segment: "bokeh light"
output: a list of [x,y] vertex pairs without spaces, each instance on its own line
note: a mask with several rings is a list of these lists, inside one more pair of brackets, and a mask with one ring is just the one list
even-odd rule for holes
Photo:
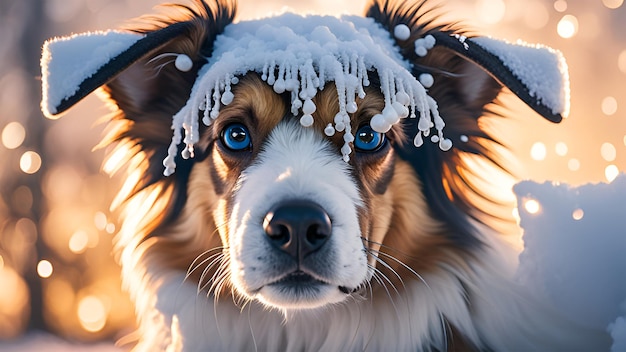
[[557,32],[561,37],[566,39],[571,38],[577,34],[578,30],[578,19],[573,15],[568,14],[563,16],[557,25]]
[[614,115],[617,112],[618,106],[617,100],[612,96],[606,96],[602,101],[601,105],[601,109],[604,114],[608,116]]
[[614,145],[608,142],[606,142],[602,144],[600,151],[602,158],[606,161],[611,162],[615,160],[616,159],[617,151]]
[[547,154],[547,150],[545,144],[542,142],[535,142],[532,146],[530,152],[531,158],[537,161],[541,161],[545,159]]
[[0,268],[0,284],[2,285],[0,291],[0,339],[8,339],[17,337],[28,323],[28,318],[30,299],[29,289],[24,279],[13,268],[6,266],[3,259]]
[[79,230],[72,235],[68,244],[70,251],[77,254],[83,253],[86,249],[89,243],[89,235],[85,231]]
[[624,50],[622,50],[618,56],[618,67],[621,72],[626,74],[626,49]]
[[572,214],[572,218],[577,221],[582,219],[584,216],[584,212],[582,209],[578,208],[574,210]]
[[104,304],[101,299],[95,296],[86,296],[80,300],[77,313],[81,324],[86,331],[95,332],[102,330],[106,323],[107,319],[107,312]]
[[555,153],[560,156],[566,156],[568,152],[568,147],[566,143],[562,142],[558,142],[555,146]]
[[41,158],[39,154],[33,151],[28,151],[23,153],[20,159],[20,168],[24,173],[29,174],[33,174],[39,171],[42,162]]
[[21,123],[17,122],[11,122],[6,125],[2,131],[1,139],[4,146],[8,149],[13,149],[17,148],[23,144],[26,135],[26,131],[24,127]]
[[558,12],[564,12],[567,10],[568,6],[567,1],[563,0],[556,0],[553,5],[555,10]]
[[568,169],[571,171],[577,171],[580,169],[581,165],[579,160],[575,158],[573,158],[568,161]]
[[612,182],[620,173],[620,172],[617,166],[613,164],[609,164],[605,169],[605,177],[608,182]]
[[523,202],[524,205],[524,209],[530,214],[535,214],[539,213],[541,209],[541,205],[540,204],[537,200],[533,199],[528,199]]
[[53,267],[50,261],[46,260],[40,260],[37,265],[37,272],[40,277],[44,278],[48,278],[52,275],[53,271]]
[[622,6],[624,0],[602,0],[603,5],[610,9],[616,9]]

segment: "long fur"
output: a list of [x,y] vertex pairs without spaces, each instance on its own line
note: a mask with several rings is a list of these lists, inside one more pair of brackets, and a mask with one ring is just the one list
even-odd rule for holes
[[[140,332],[136,350],[356,350],[520,350],[580,347],[593,338],[587,332],[565,323],[511,282],[503,258],[514,255],[488,225],[492,216],[480,204],[495,202],[474,180],[480,174],[466,156],[474,155],[502,167],[504,163],[498,156],[498,142],[484,129],[479,118],[488,114],[502,87],[485,72],[444,48],[436,48],[424,58],[416,57],[408,43],[431,32],[459,32],[457,26],[437,23],[437,12],[428,2],[374,1],[365,13],[391,32],[396,24],[405,23],[416,29],[409,40],[397,43],[406,59],[412,61],[415,75],[429,71],[438,83],[428,92],[438,102],[442,116],[446,116],[448,136],[456,140],[463,134],[469,139],[445,154],[429,143],[416,150],[404,135],[415,128],[415,119],[407,119],[390,133],[391,145],[381,158],[346,166],[332,153],[336,145],[281,119],[286,114],[285,101],[252,74],[234,87],[236,100],[221,112],[255,111],[262,122],[255,132],[271,142],[244,162],[217,151],[218,125],[203,129],[196,159],[180,159],[174,176],[162,177],[162,166],[171,134],[171,117],[185,104],[203,58],[210,57],[214,38],[234,19],[235,5],[225,0],[208,1],[194,0],[191,6],[171,5],[167,15],[142,19],[128,28],[143,34],[175,22],[188,21],[190,32],[167,43],[126,70],[103,88],[115,110],[102,146],[115,145],[104,168],[112,172],[124,172],[125,183],[115,203],[120,209],[124,223],[116,240],[116,252],[122,267],[124,284],[135,303]],[[240,245],[248,239],[231,235],[231,230],[245,221],[246,214],[237,211],[280,197],[313,193],[326,185],[315,186],[331,174],[337,186],[310,198],[323,205],[353,204],[335,212],[352,212],[357,220],[343,226],[361,228],[363,236],[350,241],[365,244],[365,258],[352,273],[367,272],[369,280],[353,284],[354,291],[343,302],[316,309],[273,308],[237,290],[250,282],[232,267],[234,240]],[[335,116],[337,100],[325,90],[316,96],[321,124]],[[167,62],[168,53],[185,53],[196,63],[190,72],[182,73]],[[370,90],[357,115],[383,108],[379,94]],[[263,258],[258,249],[248,249],[253,257]],[[301,157],[313,164],[300,166]]]

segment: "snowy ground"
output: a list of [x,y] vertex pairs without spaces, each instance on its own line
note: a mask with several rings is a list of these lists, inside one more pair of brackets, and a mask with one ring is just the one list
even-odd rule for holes
[[[626,173],[609,184],[590,184],[575,188],[563,184],[523,182],[515,186],[521,222],[524,232],[525,249],[521,255],[518,279],[542,295],[560,311],[578,323],[610,333],[613,339],[612,352],[626,351],[626,255]],[[109,342],[95,345],[84,345],[65,342],[49,335],[35,333],[13,342],[0,342],[0,352],[20,352],[44,350],[49,352],[74,351],[86,351],[105,352],[122,351]],[[528,201],[534,202],[535,208],[526,206]]]
[[[626,351],[626,175],[622,174],[610,184],[590,184],[572,188],[565,184],[537,183],[526,181],[515,186],[524,236],[525,249],[520,257],[519,280],[545,296],[556,308],[580,324],[610,332],[613,339],[612,351]],[[529,212],[525,205],[529,201],[535,200],[539,207],[536,213]]]

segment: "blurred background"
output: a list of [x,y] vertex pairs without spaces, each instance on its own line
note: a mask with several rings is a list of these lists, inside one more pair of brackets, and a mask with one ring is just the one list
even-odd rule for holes
[[[119,270],[111,255],[111,241],[116,232],[115,216],[108,209],[119,183],[102,172],[103,150],[91,151],[100,139],[103,128],[97,119],[109,111],[93,94],[57,121],[46,120],[40,112],[40,74],[39,61],[42,43],[47,38],[87,31],[114,28],[139,15],[154,12],[153,7],[164,0],[0,0],[0,262],[0,350],[17,350],[23,340],[43,332],[71,341],[83,343],[106,341],[108,346],[133,330],[133,309],[127,297],[120,289]],[[512,105],[513,117],[493,124],[500,138],[511,147],[520,160],[519,179],[566,182],[576,185],[591,182],[609,182],[626,169],[626,6],[619,0],[447,0],[442,2],[451,20],[463,19],[470,27],[503,39],[543,43],[563,51],[569,65],[572,94],[571,116],[559,126],[546,122],[516,100],[505,98]],[[289,8],[300,13],[361,14],[367,0],[341,0],[239,0],[239,19],[255,18]]]

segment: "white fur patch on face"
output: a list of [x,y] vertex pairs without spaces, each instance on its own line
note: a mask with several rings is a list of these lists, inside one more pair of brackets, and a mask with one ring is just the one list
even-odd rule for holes
[[[271,133],[254,163],[242,173],[235,191],[233,207],[230,223],[229,248],[232,282],[240,293],[250,298],[257,299],[270,306],[282,309],[314,308],[344,300],[348,295],[339,288],[355,289],[364,283],[368,275],[367,260],[361,237],[357,211],[361,201],[357,187],[350,173],[350,165],[342,161],[332,149],[329,141],[319,134],[292,121],[280,123]],[[331,220],[332,232],[328,240],[321,248],[310,254],[300,263],[273,246],[268,239],[263,226],[264,219],[271,208],[282,202],[292,200],[310,201],[322,207]],[[275,283],[296,271],[301,271],[313,277],[316,282],[298,286],[287,286]]]

